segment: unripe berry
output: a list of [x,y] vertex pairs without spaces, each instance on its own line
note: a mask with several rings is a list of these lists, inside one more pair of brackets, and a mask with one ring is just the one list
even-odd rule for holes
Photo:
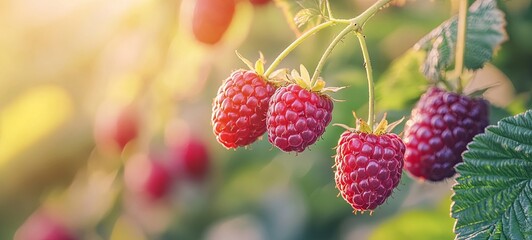
[[229,27],[234,16],[236,0],[196,0],[196,2],[193,14],[192,25],[192,30],[194,35],[197,40],[203,43],[212,45],[219,42]]

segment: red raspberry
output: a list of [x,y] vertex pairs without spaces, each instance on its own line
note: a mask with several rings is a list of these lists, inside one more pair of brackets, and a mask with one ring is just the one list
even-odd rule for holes
[[123,150],[128,143],[137,137],[139,130],[139,118],[137,110],[132,106],[120,106],[113,104],[103,104],[100,108],[97,113],[94,129],[94,136],[97,145],[103,149],[116,149]]
[[302,152],[305,148],[314,143],[324,132],[326,127],[330,122],[332,118],[333,102],[327,95],[305,89],[296,84],[292,84],[285,87],[279,88],[271,98],[266,121],[270,143],[287,152],[291,151]]
[[268,107],[268,103],[276,88],[270,83],[266,82],[259,74],[252,70],[237,70],[230,75],[219,88],[217,96],[214,100],[213,107],[212,121],[213,129],[218,141],[227,148],[235,148],[248,145],[252,143],[266,131],[266,125],[265,120]]
[[144,155],[140,154],[132,157],[126,164],[124,178],[125,176],[125,182],[128,188],[134,193],[144,197],[150,200],[156,200],[164,197],[170,189],[173,182],[169,172],[162,162],[153,160]]
[[403,157],[405,151],[405,147],[401,139],[396,135],[392,133],[387,133],[380,135],[347,130],[341,135],[336,150],[335,163],[336,167],[335,178],[336,185],[344,199],[357,211],[373,210],[384,202],[391,194],[393,190],[398,184],[402,175]]
[[194,180],[201,180],[205,178],[208,172],[209,168],[210,158],[208,150],[206,143],[198,138],[194,137],[190,137],[178,145],[170,146],[170,153],[171,157],[172,171],[177,175],[183,175],[190,178]]
[[411,118],[406,122],[404,139],[406,145],[405,162],[405,169],[413,176],[434,181],[439,181],[454,175],[455,171],[454,166],[463,160],[461,154],[466,150],[466,146],[476,134],[483,132],[485,127],[489,124],[488,119],[488,103],[484,100],[477,98],[472,98],[443,90],[432,86],[422,97],[412,111]]

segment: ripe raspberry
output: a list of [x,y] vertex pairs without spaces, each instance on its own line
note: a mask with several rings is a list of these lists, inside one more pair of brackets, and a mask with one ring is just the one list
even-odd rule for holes
[[344,199],[357,211],[373,210],[384,202],[391,194],[393,190],[398,184],[402,175],[403,157],[405,151],[405,147],[401,139],[396,135],[392,133],[377,134],[346,130],[340,137],[336,150],[335,163],[336,167],[335,178],[336,185]]
[[439,181],[454,175],[455,171],[454,166],[462,160],[461,154],[466,150],[466,146],[476,134],[483,132],[488,123],[488,104],[485,100],[472,98],[433,87],[428,90],[420,99],[416,106],[412,111],[411,118],[406,122],[404,139],[406,145],[405,162],[405,169],[412,175],[423,179],[427,179],[433,181]]
[[261,76],[254,71],[250,70],[237,70],[230,75],[219,88],[217,96],[214,100],[213,107],[212,121],[213,129],[218,141],[227,148],[235,148],[248,145],[252,143],[266,131],[265,119],[269,100],[275,91],[275,87],[270,83],[266,82]]
[[266,121],[268,132],[269,142],[286,152],[292,151],[301,152],[308,146],[314,143],[324,132],[326,127],[330,122],[332,118],[333,102],[328,96],[317,92],[307,90],[296,84],[292,84],[285,87],[279,88],[271,98]]

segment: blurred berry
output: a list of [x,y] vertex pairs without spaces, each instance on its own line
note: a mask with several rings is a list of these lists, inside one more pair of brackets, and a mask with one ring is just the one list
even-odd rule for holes
[[122,107],[116,106],[102,105],[97,113],[96,120],[94,127],[94,136],[97,145],[105,149],[113,148],[123,150],[128,143],[137,137],[139,130],[139,121],[138,112],[133,107],[129,106]]
[[74,234],[58,217],[53,215],[51,212],[47,212],[42,210],[38,210],[29,217],[19,228],[16,232],[14,236],[14,240],[73,240],[78,239]]
[[212,45],[218,43],[221,39],[231,23],[235,10],[236,0],[197,0],[193,14],[192,25],[193,34],[198,41],[203,43]]
[[186,139],[180,144],[176,146],[170,146],[170,154],[172,167],[172,171],[179,176],[182,175],[188,178],[195,180],[201,180],[205,178],[208,172],[210,163],[210,158],[208,150],[206,143],[198,138],[194,137],[191,137]]
[[173,180],[166,166],[164,166],[162,162],[151,159],[146,156],[138,154],[134,156],[126,163],[124,176],[126,185],[131,192],[151,200],[156,200],[165,197],[171,188]]

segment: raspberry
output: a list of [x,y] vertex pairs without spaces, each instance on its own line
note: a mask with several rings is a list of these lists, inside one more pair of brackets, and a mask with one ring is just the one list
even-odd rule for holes
[[94,129],[94,136],[97,145],[103,149],[116,149],[123,150],[129,142],[133,140],[137,137],[139,130],[139,118],[137,110],[132,106],[121,106],[114,104],[103,104],[100,108],[97,113]]
[[443,90],[432,86],[422,97],[412,111],[411,118],[406,122],[404,139],[406,145],[405,162],[405,169],[413,176],[432,181],[439,181],[454,175],[455,171],[454,166],[462,160],[461,154],[466,150],[466,146],[476,134],[483,132],[485,127],[489,124],[488,119],[488,103],[484,100],[477,98],[472,98]]
[[153,160],[147,156],[139,154],[132,157],[126,164],[124,178],[125,176],[125,182],[127,186],[131,191],[139,196],[145,197],[150,200],[155,200],[163,198],[169,191],[173,182],[169,172],[162,162]]
[[279,88],[271,98],[266,120],[269,138],[269,142],[286,152],[292,151],[301,152],[307,147],[315,142],[324,132],[326,127],[330,122],[332,117],[333,103],[331,99],[326,95],[305,89],[296,84],[292,84],[285,87]]
[[78,239],[76,236],[62,220],[51,211],[40,209],[31,215],[19,228],[15,234],[13,240],[73,240]]
[[335,178],[336,185],[344,199],[357,211],[373,210],[384,202],[391,194],[393,190],[398,184],[402,175],[403,157],[405,151],[405,147],[401,139],[396,135],[392,133],[386,133],[379,135],[371,133],[367,133],[347,130],[341,135],[336,150],[335,163],[336,167]]
[[265,118],[268,107],[268,103],[276,88],[270,83],[266,82],[259,74],[252,70],[237,70],[228,77],[219,89],[213,104],[212,124],[214,133],[218,141],[227,148],[235,148],[249,145],[262,135],[266,130]]
[[235,14],[236,6],[236,0],[197,0],[192,14],[192,31],[197,41],[211,45],[218,43],[222,39],[229,27]]
[[205,178],[208,172],[210,163],[210,158],[209,154],[208,147],[205,142],[200,139],[196,137],[189,137],[179,144],[180,145],[169,146],[171,158],[172,170],[177,176],[182,175],[187,177],[193,180],[201,180]]

